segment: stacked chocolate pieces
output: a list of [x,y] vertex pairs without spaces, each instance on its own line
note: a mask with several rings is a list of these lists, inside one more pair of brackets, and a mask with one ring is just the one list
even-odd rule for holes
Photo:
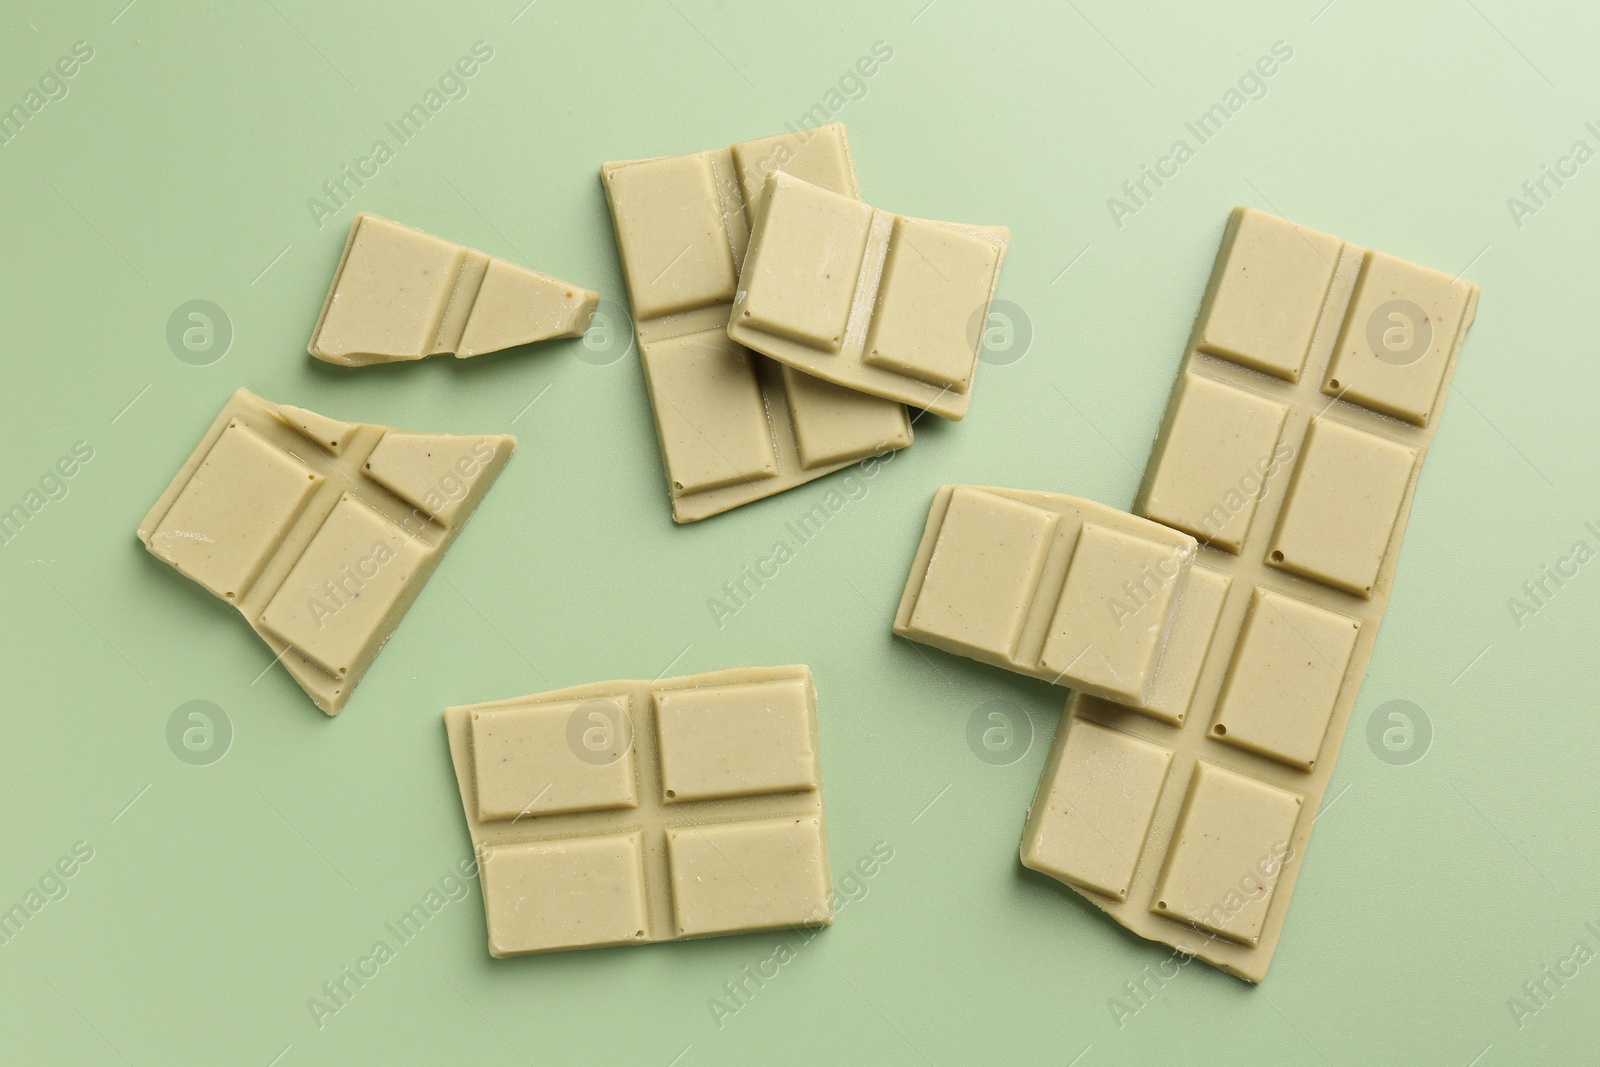
[[[1021,850],[1023,864],[1064,881],[1127,928],[1255,982],[1265,978],[1302,860],[1382,620],[1415,487],[1477,299],[1476,286],[1247,208],[1234,210],[1135,507],[1137,518],[1054,494],[948,486],[938,494],[895,627],[902,636],[1075,687],[1028,818]],[[1191,564],[1178,545],[1162,551],[1154,530],[1200,543]]]
[[982,334],[1009,234],[1004,228],[964,226],[904,218],[862,204],[843,125],[834,124],[686,155],[604,164],[601,173],[611,210],[675,518],[689,523],[768,496],[913,442],[908,405],[958,420],[967,410]]

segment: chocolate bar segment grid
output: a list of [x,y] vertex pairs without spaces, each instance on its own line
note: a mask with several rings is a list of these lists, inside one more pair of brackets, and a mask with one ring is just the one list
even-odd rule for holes
[[1415,487],[1479,293],[1474,285],[1242,207],[1232,213],[1134,511],[1197,537],[1202,547],[1188,579],[1219,591],[1199,678],[1182,723],[1081,693],[1072,694],[1029,815],[1021,848],[1023,864],[1064,881],[1136,934],[1172,945],[1249,981],[1263,980],[1277,944],[1315,816],[1328,785],[1388,599]]
[[497,957],[832,923],[833,907],[820,776],[815,690],[808,667],[733,668],[661,681],[604,682],[445,711],[447,734],[472,843],[479,858],[491,954]]

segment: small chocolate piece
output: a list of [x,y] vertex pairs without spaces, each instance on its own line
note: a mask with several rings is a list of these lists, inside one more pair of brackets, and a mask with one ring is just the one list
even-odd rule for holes
[[580,336],[587,330],[599,299],[598,294],[553,277],[418,231],[369,212],[357,214],[307,350],[317,359],[346,366],[410,360],[450,352],[462,359],[551,338]]
[[137,534],[149,551],[239,610],[322,711],[336,716],[510,456],[516,442],[511,436],[411,433],[374,425],[341,422],[297,407],[275,405],[242,388],[236,392],[140,526]]

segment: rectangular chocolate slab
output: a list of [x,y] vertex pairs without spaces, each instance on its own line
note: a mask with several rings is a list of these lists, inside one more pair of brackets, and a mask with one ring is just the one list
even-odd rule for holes
[[1183,723],[1080,692],[1071,695],[1023,832],[1021,862],[1068,884],[1127,928],[1256,983],[1265,978],[1389,597],[1415,486],[1479,297],[1476,286],[1256,211],[1239,207],[1231,215],[1134,510],[1202,540],[1192,573],[1222,590],[1194,691]]
[[754,216],[769,174],[780,168],[854,200],[860,196],[843,126],[834,124],[680,156],[607,163],[600,170],[610,209],[676,522],[696,521],[800,485],[868,457],[908,446],[914,437],[904,406],[814,378],[762,357],[728,338],[728,319]]
[[445,724],[468,827],[480,867],[490,954],[499,957],[618,944],[633,944],[832,923],[833,903],[821,789],[815,691],[807,666],[729,669],[666,680],[603,682],[445,711]]

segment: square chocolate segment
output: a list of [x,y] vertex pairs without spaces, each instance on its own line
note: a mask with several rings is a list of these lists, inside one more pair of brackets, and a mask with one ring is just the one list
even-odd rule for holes
[[732,300],[737,276],[711,159],[708,152],[646,161],[617,169],[608,182],[624,272],[637,319],[647,319]]
[[1214,736],[1232,745],[1276,759],[1301,770],[1310,770],[1318,757],[1355,646],[1360,621],[1267,589],[1256,589],[1221,692],[1211,728]]
[[815,924],[832,916],[831,890],[819,817],[803,817],[676,827],[667,831],[675,929],[680,938]]
[[[1172,761],[1172,751],[1123,732],[1086,721],[1075,727],[1059,754],[1049,790],[1034,801],[1047,806],[1052,830],[1024,843],[1024,861],[1029,867],[1117,899],[1125,899]],[[1119,790],[1108,799],[1095,794],[1093,782],[1118,782]]]
[[1188,533],[1209,545],[1237,555],[1249,532],[1258,504],[1271,480],[1286,472],[1293,448],[1279,443],[1289,409],[1277,401],[1193,373],[1182,377],[1168,434],[1137,509],[1151,518]]
[[641,833],[636,832],[559,841],[537,841],[500,847],[486,853],[479,864],[491,955],[505,957],[534,951],[640,942],[644,939],[647,922]]
[[486,822],[568,812],[637,807],[637,775],[633,753],[615,727],[628,716],[626,696],[609,700],[598,699],[507,707],[476,712],[470,716],[470,739],[475,780],[478,819]]
[[744,325],[787,337],[825,352],[837,352],[849,317],[873,215],[872,209],[860,201],[837,195],[808,184],[797,183],[769,201],[757,226],[762,239],[750,248],[741,281],[747,292],[739,314]]
[[706,332],[646,343],[641,353],[656,408],[656,417],[665,463],[674,491],[689,495],[778,476],[778,463],[767,419],[767,411],[753,355],[724,336]]
[[291,453],[281,450],[237,422],[230,422],[148,538],[152,552],[217,596],[232,601],[247,591],[286,537],[308,502],[324,480]]
[[1271,564],[1364,598],[1371,596],[1409,490],[1418,453],[1409,446],[1321,417],[1314,419],[1306,433],[1302,453],[1267,553]]
[[801,465],[807,469],[815,469],[868,456],[880,455],[910,445],[912,432],[903,407],[899,405],[884,405],[879,399],[805,374],[786,366],[780,370]]
[[1304,805],[1300,796],[1203,760],[1195,764],[1187,797],[1174,832],[1171,848],[1149,907],[1164,918],[1189,923],[1213,934],[1257,946],[1280,873],[1293,854],[1292,839]]
[[370,661],[387,634],[382,623],[391,616],[432,553],[430,548],[381,512],[344,494],[312,536],[258,620],[264,628],[333,675],[344,676],[359,662]]
[[964,485],[952,489],[907,627],[951,651],[1007,658],[1014,656],[1059,519],[1056,514]]
[[664,800],[678,803],[719,798],[805,791],[820,788],[818,756],[812,743],[814,720],[808,683],[801,678],[747,684],[671,690],[655,697]]
[[1342,243],[1335,238],[1259,211],[1241,209],[1232,217],[1218,259],[1206,317],[1198,325],[1197,349],[1290,382],[1298,382],[1333,278]]
[[1353,301],[1322,392],[1420,426],[1427,425],[1436,407],[1456,336],[1475,290],[1468,282],[1373,251],[1365,257]]
[[980,350],[980,342],[1004,247],[979,237],[924,220],[896,216],[890,233],[875,310],[862,358],[866,364],[962,392],[970,388]]
[[1062,676],[1073,675],[1076,686],[1133,703],[1143,703],[1164,648],[1175,599],[1195,552],[1190,544],[1164,545],[1127,531],[1086,521],[1080,531],[1040,659],[1041,666]]

